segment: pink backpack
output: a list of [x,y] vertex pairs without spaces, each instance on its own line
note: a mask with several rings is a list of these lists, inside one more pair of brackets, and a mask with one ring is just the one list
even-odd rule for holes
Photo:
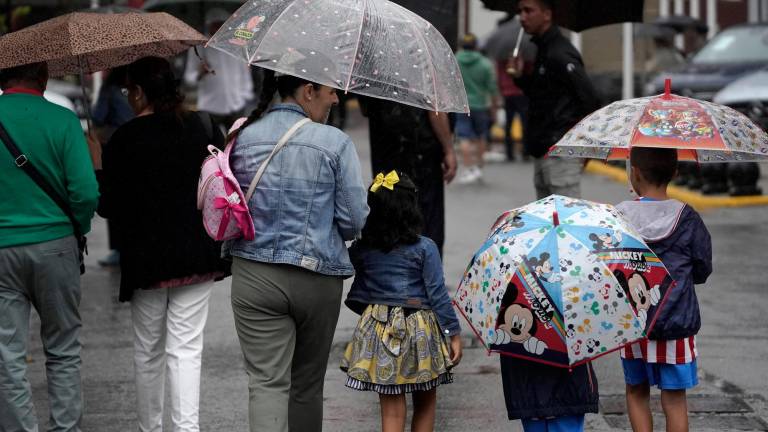
[[[218,241],[240,238],[247,240],[253,240],[255,236],[255,228],[250,214],[247,205],[258,183],[271,159],[287,142],[290,137],[302,126],[312,120],[305,118],[295,124],[283,135],[267,158],[260,166],[245,195],[242,190],[229,165],[229,158],[236,140],[236,136],[229,140],[223,152],[211,144],[207,147],[211,155],[206,158],[201,167],[201,173],[198,185],[197,204],[198,209],[202,210],[203,223],[209,236]],[[242,118],[236,121],[229,132],[239,129],[246,119]]]

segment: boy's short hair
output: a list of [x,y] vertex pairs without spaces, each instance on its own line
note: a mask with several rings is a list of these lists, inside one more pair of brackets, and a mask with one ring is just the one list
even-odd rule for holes
[[645,180],[656,186],[668,185],[675,176],[677,169],[677,150],[668,148],[638,147],[632,147],[630,154],[630,161],[632,168],[638,170]]
[[554,11],[555,7],[555,0],[536,0],[538,4],[542,6],[542,7],[551,11]]

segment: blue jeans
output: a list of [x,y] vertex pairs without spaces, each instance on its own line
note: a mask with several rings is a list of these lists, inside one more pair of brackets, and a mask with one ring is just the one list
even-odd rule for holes
[[485,139],[488,135],[491,124],[490,114],[488,110],[474,110],[469,114],[457,114],[456,118],[455,131],[456,136],[460,139],[467,139],[471,140],[476,139]]
[[74,237],[68,237],[35,244],[0,248],[0,318],[0,431],[37,431],[37,420],[34,414],[30,384],[26,377],[26,348],[29,330],[30,308],[34,306],[41,320],[41,336],[46,358],[46,371],[50,409],[50,431],[63,432],[78,432],[82,411],[80,340],[81,318],[79,312],[80,294],[79,252]]
[[584,428],[584,422],[585,418],[583,414],[582,415],[566,416],[547,419],[522,419],[523,428],[525,432],[583,432]]

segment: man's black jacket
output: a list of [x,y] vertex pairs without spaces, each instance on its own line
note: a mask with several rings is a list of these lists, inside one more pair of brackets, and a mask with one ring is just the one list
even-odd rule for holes
[[563,36],[558,28],[554,25],[543,34],[532,37],[532,42],[537,45],[538,50],[533,70],[514,81],[530,100],[528,125],[525,136],[526,149],[533,157],[542,157],[567,131],[588,114],[599,108],[599,101],[594,89],[585,71],[581,56],[568,39]]

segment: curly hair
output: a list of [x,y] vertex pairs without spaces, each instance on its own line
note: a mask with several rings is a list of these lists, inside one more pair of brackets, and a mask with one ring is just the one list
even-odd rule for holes
[[411,179],[404,173],[396,171],[400,179],[391,191],[383,186],[373,193],[369,190],[367,199],[370,211],[362,231],[361,244],[387,253],[399,245],[415,244],[418,240],[422,230],[423,222],[418,202],[417,188]]

